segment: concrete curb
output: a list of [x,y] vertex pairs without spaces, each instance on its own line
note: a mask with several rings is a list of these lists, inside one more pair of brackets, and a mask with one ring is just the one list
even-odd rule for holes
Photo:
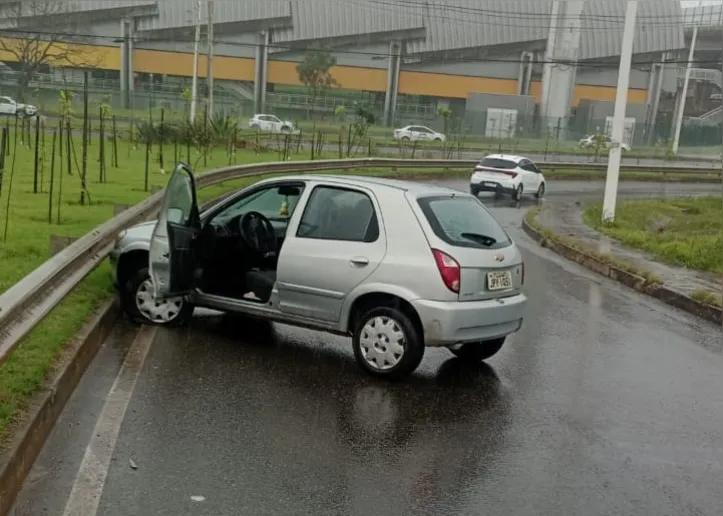
[[6,450],[0,453],[0,516],[7,516],[13,505],[14,501],[55,423],[84,373],[120,316],[120,312],[116,298],[104,303],[95,315],[77,333],[65,354],[65,358],[60,366],[46,382],[43,388],[31,402],[28,412],[28,416],[16,431]]
[[713,323],[722,324],[723,320],[723,309],[700,302],[686,295],[673,290],[663,285],[648,283],[645,278],[623,270],[613,265],[604,262],[591,255],[572,247],[554,238],[549,238],[540,231],[532,226],[525,217],[523,221],[523,229],[527,234],[541,245],[568,259],[577,263],[596,273],[609,278],[637,291],[648,295],[669,305],[692,314]]

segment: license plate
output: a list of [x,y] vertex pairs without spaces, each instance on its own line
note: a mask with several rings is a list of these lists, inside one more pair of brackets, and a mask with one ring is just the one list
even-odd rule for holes
[[490,182],[486,182],[485,181],[484,186],[491,187],[496,187],[497,185],[496,183]]
[[492,291],[507,289],[512,287],[512,277],[510,271],[503,271],[499,272],[491,272],[487,274],[487,285],[489,290]]

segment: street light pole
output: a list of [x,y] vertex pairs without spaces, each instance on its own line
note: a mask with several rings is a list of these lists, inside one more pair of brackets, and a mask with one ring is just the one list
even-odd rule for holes
[[698,26],[695,26],[693,32],[687,65],[680,99],[678,103],[678,109],[676,116],[674,138],[672,148],[672,153],[677,154],[679,145],[679,141],[687,94],[696,44],[698,32]]
[[611,135],[611,146],[609,155],[603,205],[602,218],[603,222],[610,222],[614,220],[622,150],[620,145],[623,138],[625,118],[634,39],[638,0],[630,0],[627,4],[625,23],[624,27],[618,80]]
[[195,32],[194,45],[193,68],[190,113],[190,122],[194,123],[196,115],[197,96],[198,84],[198,69],[199,53],[201,17],[201,0],[198,0],[196,4],[196,13]]

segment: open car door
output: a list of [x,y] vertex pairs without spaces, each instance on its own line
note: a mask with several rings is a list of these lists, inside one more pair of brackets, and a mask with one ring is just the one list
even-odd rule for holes
[[197,203],[194,177],[189,167],[179,162],[168,183],[157,222],[152,234],[149,251],[149,270],[154,289],[154,298],[159,299],[187,294],[193,291],[195,287],[196,269],[198,265],[198,236],[201,230],[200,217]]

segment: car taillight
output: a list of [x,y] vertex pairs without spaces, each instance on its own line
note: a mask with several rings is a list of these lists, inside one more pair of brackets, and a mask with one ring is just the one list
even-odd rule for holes
[[506,175],[512,178],[515,178],[518,174],[515,172],[502,172]]
[[432,249],[433,254],[439,271],[445,285],[449,289],[453,292],[458,293],[460,289],[461,271],[459,263],[454,258],[443,252],[436,249]]

